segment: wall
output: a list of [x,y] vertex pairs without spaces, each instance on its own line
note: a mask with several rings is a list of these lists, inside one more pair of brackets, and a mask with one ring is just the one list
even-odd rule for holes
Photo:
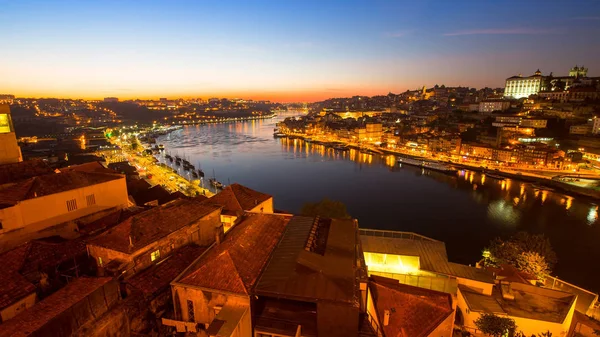
[[265,213],[270,214],[274,212],[273,205],[273,198],[271,197],[258,205],[249,211],[250,212],[261,213]]
[[24,298],[0,311],[0,318],[1,318],[0,322],[3,322],[14,317],[15,316],[28,308],[32,307],[37,301],[37,296],[35,292],[28,295]]
[[350,304],[340,303],[335,303],[322,301],[317,303],[317,328],[319,336],[342,337],[353,336],[357,336],[359,324],[359,309]]
[[175,319],[188,322],[190,319],[188,312],[187,301],[190,300],[194,303],[194,314],[195,322],[203,324],[207,326],[213,321],[216,315],[214,308],[218,306],[223,307],[226,302],[230,302],[244,304],[250,306],[250,302],[249,298],[245,296],[218,292],[209,290],[201,289],[181,284],[176,284],[172,286],[173,296],[173,303],[175,310]]
[[[171,254],[171,252],[181,247],[191,243],[195,243],[201,246],[208,246],[215,241],[215,228],[221,226],[220,217],[220,210],[216,210],[195,222],[176,231],[163,238],[132,253],[128,254],[91,244],[88,244],[88,251],[98,265],[98,257],[101,257],[104,266],[111,261],[117,259],[121,260],[129,264],[126,269],[125,277],[131,277],[136,273],[160,261]],[[151,254],[157,250],[161,251],[159,260],[152,261]]]
[[[0,233],[7,233],[14,230],[24,228],[24,232],[36,232],[55,225],[83,217],[106,209],[115,207],[122,208],[127,207],[128,201],[126,184],[124,176],[122,178],[86,187],[26,200],[20,202],[14,206],[0,210],[0,218],[3,228]],[[75,198],[77,205],[77,209],[69,213],[66,202]],[[87,206],[86,196],[94,194],[96,204],[92,206]]]
[[480,293],[491,296],[494,284],[490,283],[481,282],[473,280],[462,278],[457,277],[458,284],[461,284],[469,287],[475,290],[479,290]]
[[19,146],[17,145],[17,141],[15,133],[0,133],[0,165],[3,164],[14,163],[22,161],[21,152]]

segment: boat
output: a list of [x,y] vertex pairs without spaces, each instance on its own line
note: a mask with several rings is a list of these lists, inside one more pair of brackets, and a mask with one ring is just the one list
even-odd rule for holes
[[535,190],[540,190],[551,191],[549,192],[556,191],[552,188],[543,186],[535,184],[531,184],[532,188]]
[[196,171],[192,171],[192,175],[194,178],[198,178],[198,175]]
[[485,176],[491,178],[503,181],[504,180],[506,180],[506,178],[498,175],[492,174],[485,174]]
[[164,145],[163,144],[159,144],[158,146],[161,151],[165,150],[164,149]]
[[170,160],[172,160],[172,156],[168,154],[166,154],[165,157],[166,158]]
[[410,158],[398,157],[396,162],[400,165],[404,164],[423,168],[448,174],[455,174],[459,171],[452,166],[437,162],[431,162],[423,160],[419,160]]
[[348,151],[349,149],[347,145],[337,145],[332,147],[335,148],[333,149],[340,151]]

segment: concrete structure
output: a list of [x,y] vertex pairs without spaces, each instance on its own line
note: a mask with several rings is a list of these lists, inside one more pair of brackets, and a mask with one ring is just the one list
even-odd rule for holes
[[240,216],[246,212],[257,213],[273,213],[273,197],[269,195],[251,189],[236,183],[228,186],[220,192],[212,197],[206,200],[205,203],[218,206],[222,208],[221,213],[221,220],[225,233],[238,222]]
[[5,104],[0,104],[0,165],[4,164],[15,163],[22,161],[21,151],[17,143],[15,132],[11,117],[9,105]]
[[31,178],[12,184],[8,184],[0,189],[0,252],[5,251],[28,240],[55,235],[62,235],[66,237],[72,237],[77,236],[76,230],[79,226],[75,221],[83,223],[92,221],[108,212],[128,207],[128,200],[125,179],[122,175],[114,173],[72,171],[48,174]]
[[592,123],[592,134],[599,134],[600,132],[600,118],[596,117],[594,117]]
[[177,249],[188,244],[194,243],[203,246],[207,246],[214,242],[221,228],[219,207],[203,203],[197,200],[177,200],[138,214],[128,219],[88,242],[87,246],[90,255],[96,261],[100,276],[106,273],[127,278],[148,267],[161,261]]
[[592,125],[586,124],[582,124],[584,125],[574,125],[570,126],[569,131],[570,134],[575,135],[585,135],[589,133],[592,133]]

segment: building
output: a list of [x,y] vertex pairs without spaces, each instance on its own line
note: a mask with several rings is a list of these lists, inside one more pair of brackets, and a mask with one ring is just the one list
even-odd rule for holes
[[594,117],[592,123],[592,133],[595,134],[599,134],[600,132],[600,118],[596,117]]
[[486,294],[477,289],[464,285],[458,285],[458,298],[457,305],[461,315],[456,320],[467,329],[472,331],[476,330],[475,321],[484,313],[491,313],[496,315],[513,319],[518,327],[525,335],[536,335],[548,331],[554,336],[565,336],[570,329],[574,314],[577,295],[517,282],[502,282],[493,287],[492,294]]
[[128,207],[128,199],[125,178],[121,175],[109,171],[101,173],[71,170],[67,172],[54,173],[37,176],[11,184],[6,185],[0,189],[0,252],[5,251],[29,240],[54,235],[60,235],[70,239],[78,235],[76,231],[80,224],[90,222],[111,212]]
[[56,337],[73,335],[88,324],[114,307],[120,300],[118,284],[114,279],[109,277],[95,278],[82,277],[75,279],[62,289],[51,295],[32,307],[25,310],[7,322],[0,324],[0,335],[6,337],[29,336],[45,336]]
[[54,240],[33,240],[17,247],[0,255],[0,322],[4,322],[12,318],[26,309],[31,307],[37,302],[38,294],[47,295],[72,278],[81,274],[86,267],[87,255],[85,244],[81,239],[60,241]]
[[225,233],[232,227],[245,212],[262,213],[273,213],[273,197],[269,195],[251,189],[236,183],[226,186],[222,191],[205,201],[205,203],[215,205],[221,207],[221,220]]
[[451,295],[445,293],[403,284],[395,280],[375,276],[370,278],[369,287],[369,293],[367,305],[369,316],[376,320],[376,324],[386,337],[390,336],[413,336],[424,337],[453,336],[455,312]]
[[569,77],[587,77],[587,73],[588,69],[583,66],[579,67],[576,64],[576,66],[572,68],[569,72]]
[[592,133],[592,125],[588,124],[585,124],[581,125],[574,125],[570,126],[569,131],[570,135],[585,135],[591,133]]
[[107,274],[118,275],[127,278],[161,261],[177,249],[183,246],[194,243],[200,246],[207,246],[215,241],[216,235],[221,228],[220,217],[220,208],[197,200],[177,200],[135,215],[105,232],[88,241],[87,247],[90,255],[96,262],[100,275]]
[[0,94],[0,105],[3,104],[12,104],[15,98],[15,96],[10,94]]
[[530,97],[529,96],[538,94],[538,92],[546,90],[545,83],[545,78],[538,69],[533,75],[526,77],[518,76],[514,76],[507,78],[505,84],[504,97],[517,99]]
[[107,97],[102,100],[106,103],[115,103],[119,102],[119,99],[116,97]]
[[174,319],[163,319],[163,324],[176,327],[178,332],[196,332],[199,328],[205,330],[208,335],[215,336],[222,330],[230,332],[218,336],[252,336],[251,314],[250,310],[251,292],[290,220],[289,216],[249,213],[229,230],[222,240],[218,240],[183,273],[171,283],[174,312]]
[[468,143],[461,143],[460,154],[463,156],[496,161],[503,162],[515,162],[516,158],[514,155],[512,150],[508,149],[498,148],[490,146],[486,144]]
[[511,103],[507,100],[486,100],[479,103],[478,111],[484,113],[489,113],[497,111],[504,111],[510,108]]
[[0,104],[0,165],[5,164],[21,162],[22,158],[20,147],[18,146],[15,132],[11,117],[9,105],[5,104]]

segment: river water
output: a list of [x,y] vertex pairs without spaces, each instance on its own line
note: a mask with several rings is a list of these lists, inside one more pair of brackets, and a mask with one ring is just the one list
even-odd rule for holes
[[237,183],[273,195],[276,209],[298,213],[305,202],[319,201],[325,197],[345,203],[351,216],[357,218],[361,227],[416,232],[445,242],[450,261],[473,265],[481,256],[481,251],[494,237],[507,235],[522,230],[534,233],[545,233],[550,239],[560,261],[552,273],[565,280],[595,291],[600,291],[600,222],[598,218],[598,207],[592,200],[572,197],[556,192],[535,189],[529,184],[513,180],[500,181],[471,171],[460,171],[455,177],[410,166],[399,167],[392,156],[368,155],[353,150],[342,152],[306,143],[302,140],[274,139],[272,135],[276,123],[292,113],[271,119],[224,124],[188,126],[158,139],[170,154],[184,156],[193,164],[203,169],[207,179],[214,176],[224,184]]

